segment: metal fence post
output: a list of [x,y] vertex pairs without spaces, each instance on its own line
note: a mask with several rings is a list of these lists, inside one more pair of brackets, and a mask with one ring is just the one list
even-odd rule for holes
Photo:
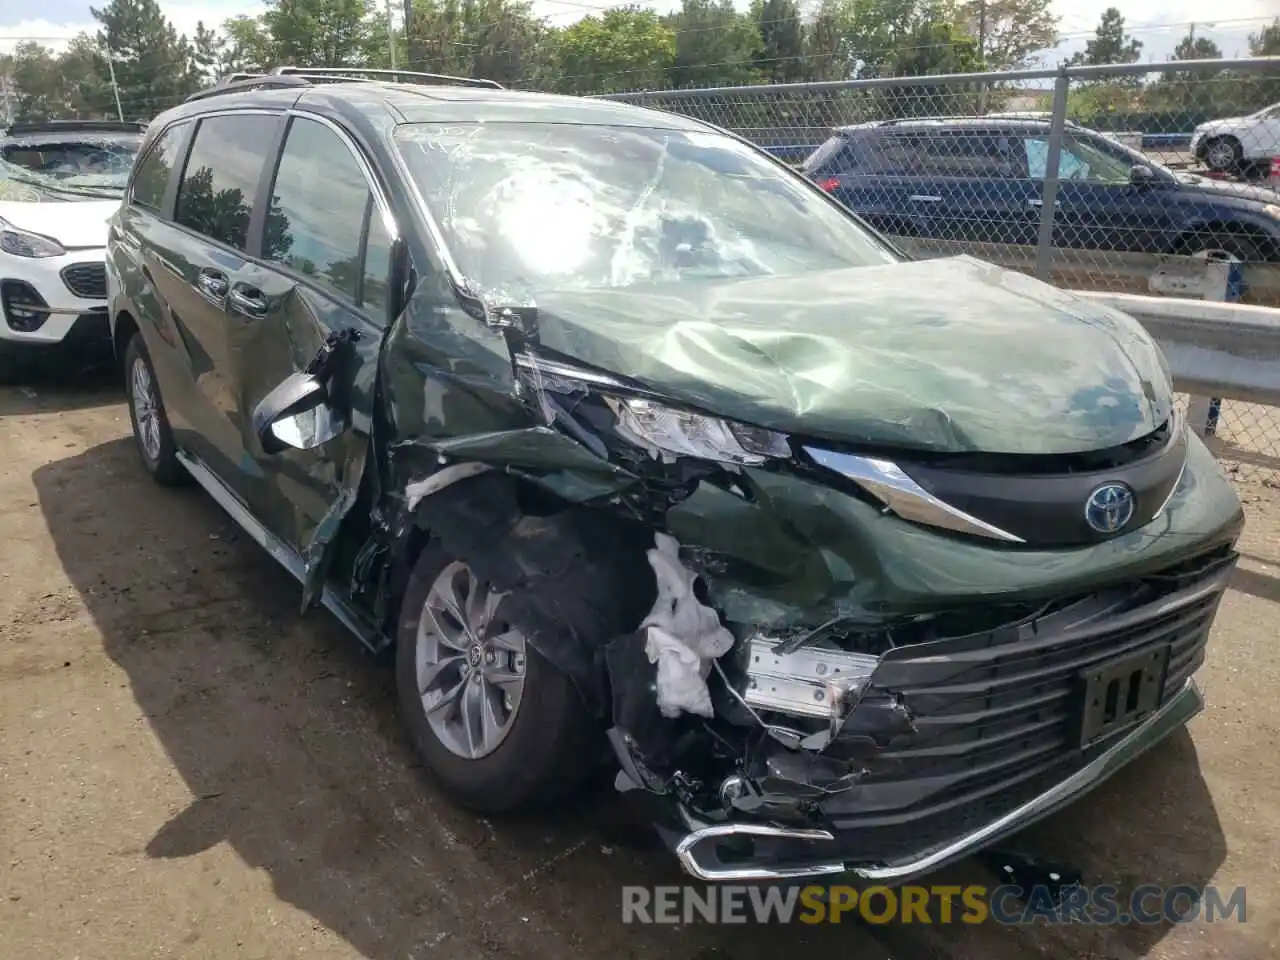
[[1065,126],[1070,77],[1065,65],[1060,69],[1055,81],[1049,137],[1047,149],[1045,177],[1041,199],[1041,212],[1036,252],[1035,277],[1045,281],[1049,281],[1053,247],[1053,229],[1059,183],[1059,174],[1063,135]]

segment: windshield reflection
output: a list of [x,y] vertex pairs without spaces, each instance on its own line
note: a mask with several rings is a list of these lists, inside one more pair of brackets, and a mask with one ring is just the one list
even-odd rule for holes
[[398,145],[462,273],[482,290],[521,300],[542,290],[613,288],[644,284],[788,274],[893,262],[893,254],[855,221],[805,183],[737,141],[715,133],[615,126],[499,122],[495,123],[407,124],[397,130]]

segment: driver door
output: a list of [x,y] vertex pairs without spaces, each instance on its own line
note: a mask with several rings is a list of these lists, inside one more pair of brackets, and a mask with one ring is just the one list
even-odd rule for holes
[[[292,116],[278,156],[271,169],[259,262],[244,291],[253,298],[243,311],[250,318],[232,332],[229,348],[234,392],[240,407],[244,442],[256,474],[245,495],[253,512],[269,531],[302,556],[306,570],[305,588],[308,599],[320,588],[333,536],[359,490],[369,443],[377,363],[389,301],[388,281],[394,230],[393,219],[368,165],[351,139],[317,120]],[[265,449],[257,430],[266,399],[302,372],[314,373],[325,385],[324,405],[280,422],[274,429],[273,450]]]
[[[1130,182],[1130,172],[1137,158],[1105,138],[1068,130],[1063,137],[1053,235],[1055,246],[1083,250],[1141,252],[1163,252],[1172,233],[1176,233],[1177,216],[1161,181],[1138,186]],[[1048,137],[1028,137],[1025,142],[1030,176],[1038,184],[1033,209],[1038,222],[1048,149]]]

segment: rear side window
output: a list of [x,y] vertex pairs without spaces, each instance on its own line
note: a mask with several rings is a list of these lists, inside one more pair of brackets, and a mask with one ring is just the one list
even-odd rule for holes
[[348,145],[332,130],[319,122],[297,117],[291,122],[274,181],[263,255],[309,277],[355,303],[368,305],[375,311],[384,306],[389,244],[367,177]]
[[921,155],[923,169],[926,174],[940,177],[974,179],[1007,178],[1015,176],[1017,168],[1013,149],[1009,140],[978,131],[949,131],[923,137]]
[[240,250],[247,250],[251,210],[278,122],[278,117],[251,114],[210,117],[200,122],[185,167],[177,198],[175,219],[178,223],[217,241]]
[[190,125],[190,121],[184,121],[173,125],[163,132],[139,164],[134,179],[132,189],[132,202],[140,206],[157,211],[161,209],[172,172],[177,163],[184,136]]
[[924,171],[924,137],[891,134],[860,139],[856,146],[856,160],[850,167],[859,174],[872,175],[903,176],[921,175]]

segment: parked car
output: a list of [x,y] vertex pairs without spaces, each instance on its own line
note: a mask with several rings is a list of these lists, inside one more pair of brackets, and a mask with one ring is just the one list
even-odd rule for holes
[[24,360],[73,350],[83,358],[111,358],[106,301],[104,254],[108,218],[115,210],[145,130],[144,124],[82,121],[11,125],[0,137],[0,315],[0,375],[15,371]]
[[427,768],[459,801],[486,812],[549,804],[583,782],[611,746],[620,788],[652,791],[681,864],[702,879],[762,879],[851,871],[867,880],[904,881],[988,844],[1081,795],[1202,709],[1194,677],[1235,558],[1242,507],[1217,462],[1176,413],[1169,370],[1157,345],[1130,316],[970,257],[909,262],[838,202],[757,148],[695,120],[615,102],[435,82],[390,84],[291,71],[227,83],[155,118],[108,241],[110,314],[142,466],[162,486],[193,479],[300,581],[302,608],[322,603],[375,652],[393,651],[400,710]]
[[[954,241],[1025,245],[1037,244],[1049,139],[1049,122],[1031,119],[951,118],[878,122],[839,128],[809,156],[802,169],[809,177],[880,230],[889,234]],[[1192,254],[1215,250],[1252,262],[1280,260],[1280,196],[1264,187],[1222,182],[1169,170],[1139,152],[1101,134],[1070,123],[1064,132],[1053,231],[1054,246],[1089,250]]]
[[1194,127],[1190,152],[1214,172],[1243,173],[1246,167],[1269,165],[1272,159],[1280,156],[1280,102],[1246,116],[1216,120]]

